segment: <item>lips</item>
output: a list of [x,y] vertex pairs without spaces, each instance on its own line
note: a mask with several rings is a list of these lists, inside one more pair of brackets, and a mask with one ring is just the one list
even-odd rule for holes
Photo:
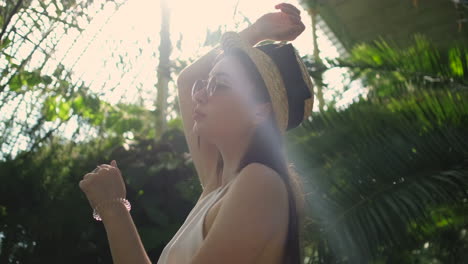
[[205,116],[205,114],[204,114],[200,111],[197,109],[195,109],[193,113],[193,118],[195,119],[199,119]]

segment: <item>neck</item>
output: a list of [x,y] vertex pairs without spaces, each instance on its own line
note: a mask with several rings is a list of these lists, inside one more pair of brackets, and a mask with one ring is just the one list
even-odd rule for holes
[[236,177],[238,173],[235,171],[237,170],[241,160],[244,156],[246,152],[250,142],[249,141],[250,136],[241,136],[233,140],[226,140],[221,143],[217,144],[218,149],[221,154],[223,161],[223,168],[221,180],[221,185],[224,186]]

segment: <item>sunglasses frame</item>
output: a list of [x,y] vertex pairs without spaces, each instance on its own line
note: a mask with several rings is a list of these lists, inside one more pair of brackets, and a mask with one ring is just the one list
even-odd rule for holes
[[215,90],[216,92],[217,84],[216,86],[217,82],[216,76],[212,76],[208,81],[206,80],[200,79],[196,80],[193,86],[192,87],[191,94],[193,98],[195,94],[195,93],[199,91],[200,90],[205,90],[209,98],[210,97],[214,94]]

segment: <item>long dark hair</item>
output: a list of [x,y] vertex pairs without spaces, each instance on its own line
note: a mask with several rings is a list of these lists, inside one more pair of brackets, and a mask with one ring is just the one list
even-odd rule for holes
[[[302,245],[301,232],[303,219],[303,208],[304,200],[299,178],[292,163],[289,163],[284,147],[284,139],[279,130],[275,117],[274,112],[272,112],[268,119],[257,126],[251,138],[250,143],[243,157],[238,165],[236,173],[238,173],[246,166],[251,163],[257,162],[269,167],[277,172],[281,177],[284,182],[288,192],[289,210],[289,218],[287,239],[283,263],[288,264],[297,264],[302,263]],[[263,80],[255,65],[249,57],[241,49],[235,49],[222,53],[215,59],[215,63],[225,56],[230,55],[237,57],[245,68],[256,88],[254,92],[255,101],[259,103],[271,102],[270,96]],[[220,182],[224,164],[220,153],[218,153],[217,168],[218,181]]]

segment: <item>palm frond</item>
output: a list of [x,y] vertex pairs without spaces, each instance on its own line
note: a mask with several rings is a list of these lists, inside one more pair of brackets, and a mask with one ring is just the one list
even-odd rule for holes
[[314,116],[312,121],[296,132],[290,141],[298,140],[306,153],[305,157],[298,159],[299,167],[318,171],[306,177],[313,190],[309,195],[310,215],[319,223],[315,230],[321,230],[316,239],[325,241],[337,258],[338,263],[347,259],[353,263],[365,263],[376,256],[384,249],[403,245],[414,242],[407,232],[412,223],[423,224],[429,222],[431,209],[444,205],[461,203],[467,195],[468,181],[468,93],[453,92],[449,89],[441,90],[426,89],[414,93],[406,99],[392,100],[386,104],[376,104],[363,100],[342,111],[331,109],[321,114]]

